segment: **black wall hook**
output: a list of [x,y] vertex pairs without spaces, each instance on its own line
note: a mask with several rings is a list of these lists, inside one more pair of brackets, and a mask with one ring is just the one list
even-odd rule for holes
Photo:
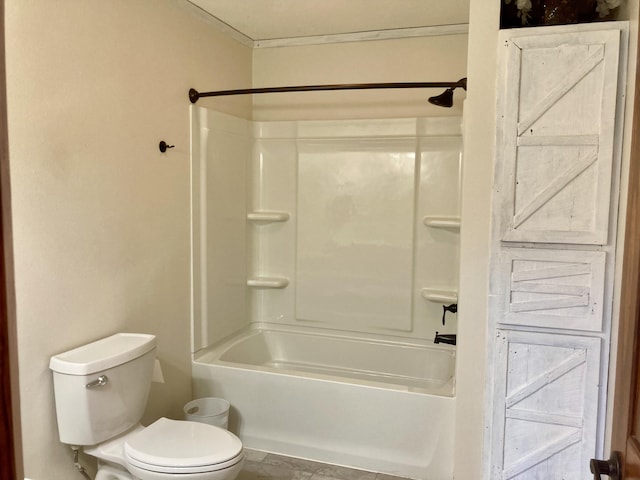
[[167,149],[173,148],[176,146],[167,144],[165,141],[160,141],[159,146],[159,150],[163,153],[165,153]]

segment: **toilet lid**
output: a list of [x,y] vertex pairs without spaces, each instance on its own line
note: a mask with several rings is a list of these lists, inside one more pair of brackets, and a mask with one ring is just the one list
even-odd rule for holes
[[125,458],[134,465],[144,469],[160,472],[171,472],[194,473],[200,471],[210,471],[228,467],[242,460],[242,443],[236,436],[224,429],[206,424],[188,421],[178,421],[161,418],[143,430],[127,439],[124,446]]

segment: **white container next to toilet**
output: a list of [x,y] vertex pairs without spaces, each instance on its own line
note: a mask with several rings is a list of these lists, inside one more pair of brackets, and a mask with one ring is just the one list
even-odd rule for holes
[[194,400],[188,403],[184,407],[185,420],[205,423],[227,429],[230,405],[228,401],[220,398],[211,397],[207,397]]
[[53,373],[56,409],[60,442],[85,448],[85,452],[97,458],[99,468],[96,480],[116,478],[120,480],[136,479],[145,480],[233,480],[241,470],[244,458],[242,443],[234,434],[218,427],[196,422],[171,420],[162,418],[145,428],[139,424],[147,401],[155,356],[156,341],[153,335],[120,333],[51,357],[50,366]]

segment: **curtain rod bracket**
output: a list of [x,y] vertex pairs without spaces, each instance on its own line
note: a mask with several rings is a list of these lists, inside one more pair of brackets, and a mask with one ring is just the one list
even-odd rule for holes
[[189,98],[191,102],[191,103],[195,104],[198,101],[199,97],[199,92],[193,88],[192,87],[189,91]]

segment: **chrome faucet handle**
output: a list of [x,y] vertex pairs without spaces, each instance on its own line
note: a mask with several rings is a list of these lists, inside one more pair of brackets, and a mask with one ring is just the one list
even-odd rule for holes
[[103,386],[107,385],[109,382],[108,376],[104,375],[100,375],[96,380],[86,384],[86,388],[102,387]]

